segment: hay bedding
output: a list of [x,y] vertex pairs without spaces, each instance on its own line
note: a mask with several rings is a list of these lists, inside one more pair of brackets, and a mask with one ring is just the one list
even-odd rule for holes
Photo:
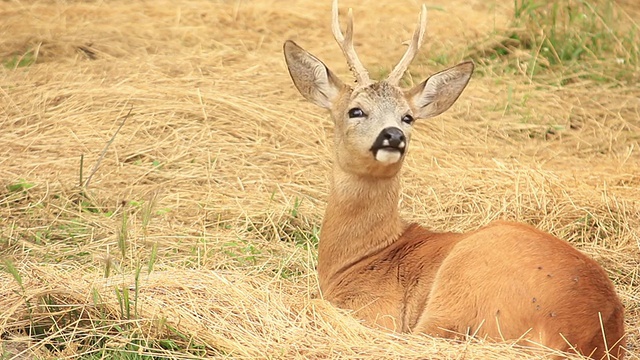
[[[235,272],[201,270],[197,271],[182,270],[160,271],[142,279],[139,288],[139,317],[134,321],[113,321],[119,315],[118,301],[112,289],[121,285],[134,287],[128,282],[107,280],[81,272],[75,275],[75,281],[61,281],[57,270],[46,272],[31,272],[28,284],[30,299],[41,297],[66,305],[56,310],[59,322],[63,321],[61,313],[75,311],[81,314],[75,322],[68,324],[69,329],[49,332],[47,340],[51,341],[58,335],[69,331],[77,341],[100,332],[110,336],[105,345],[109,348],[123,347],[129,340],[115,329],[115,325],[138,332],[148,339],[165,336],[159,329],[158,323],[165,321],[189,332],[189,342],[193,353],[208,351],[215,356],[227,355],[233,358],[277,357],[282,358],[321,358],[338,356],[342,358],[385,357],[419,358],[430,353],[437,353],[444,357],[455,357],[464,351],[472,358],[479,356],[513,356],[513,351],[508,346],[500,345],[487,348],[478,345],[452,344],[444,346],[437,341],[416,336],[398,336],[383,334],[361,326],[352,318],[338,311],[323,301],[299,295],[307,289],[296,285],[275,283],[271,278],[251,277]],[[8,310],[14,313],[24,301],[19,294],[12,294],[2,302],[17,304]],[[179,355],[161,349],[144,349],[144,353],[174,357]],[[73,345],[62,351],[62,356],[73,356]],[[96,302],[90,289],[94,289],[104,295]],[[28,326],[25,322],[8,324],[3,322],[4,327]],[[65,277],[72,275],[64,269]]]
[[[459,344],[418,336],[389,334],[366,328],[318,298],[312,242],[323,212],[330,164],[331,127],[326,115],[300,99],[290,82],[280,54],[283,40],[293,38],[346,78],[349,74],[329,31],[329,2],[299,1],[284,6],[281,2],[192,2],[4,2],[0,9],[0,55],[3,60],[30,53],[37,59],[33,66],[0,70],[0,240],[1,257],[14,263],[23,280],[24,291],[7,271],[0,275],[0,329],[3,351],[19,358],[69,358],[107,348],[168,357],[297,358],[416,358],[420,357],[502,359],[534,357],[505,345],[476,341]],[[440,118],[418,124],[404,173],[403,213],[438,230],[468,231],[499,217],[531,223],[571,241],[605,266],[625,303],[631,350],[638,351],[640,299],[638,287],[640,209],[639,88],[607,88],[587,84],[563,88],[544,87],[517,76],[476,76],[456,106]],[[430,11],[428,44],[412,68],[417,78],[442,68],[429,63],[427,55],[449,49],[451,56],[509,22],[511,2],[489,6],[483,1],[454,1],[442,11]],[[354,6],[359,53],[373,72],[392,66],[401,54],[398,43],[409,36],[417,5],[362,2]],[[78,186],[80,155],[84,155],[84,179],[130,108],[132,113],[108,149],[83,198]],[[135,287],[135,269],[141,269],[136,317],[123,314],[116,292]],[[44,335],[27,335],[30,319],[44,328]],[[19,192],[6,187],[22,181],[34,187]],[[567,131],[548,133],[549,124],[566,124]],[[146,273],[155,245],[158,251],[153,270]],[[123,254],[118,246],[118,237],[125,233],[127,246]],[[530,122],[520,121],[525,111]]]

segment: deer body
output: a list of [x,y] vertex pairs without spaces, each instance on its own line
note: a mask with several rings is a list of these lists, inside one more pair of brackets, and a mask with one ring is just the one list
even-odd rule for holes
[[[528,225],[499,221],[470,233],[435,233],[415,224],[404,223],[398,216],[393,197],[377,201],[381,189],[374,186],[363,191],[373,191],[368,196],[362,193],[341,198],[332,189],[321,233],[318,269],[322,295],[338,307],[354,310],[355,314],[369,324],[403,332],[420,332],[442,337],[456,337],[467,334],[498,340],[520,340],[523,345],[539,344],[569,352],[572,346],[581,353],[600,359],[605,355],[605,345],[602,336],[601,319],[608,341],[607,347],[612,355],[622,356],[617,350],[623,335],[623,308],[604,270],[595,262],[565,242]],[[358,212],[357,208],[384,209],[389,211]]]
[[335,125],[334,140],[334,165],[328,202],[320,236],[318,260],[318,275],[323,296],[338,307],[350,309],[368,324],[402,332],[419,332],[442,337],[473,335],[494,340],[515,340],[526,345],[538,344],[563,351],[575,351],[597,359],[607,356],[622,358],[624,354],[623,308],[612,283],[599,265],[566,242],[525,224],[498,221],[470,233],[436,233],[401,219],[398,208],[400,170],[408,147],[414,118],[430,118],[447,110],[464,90],[473,70],[473,63],[466,62],[436,74],[409,90],[402,90],[397,84],[422,43],[426,18],[425,8],[421,13],[419,25],[407,52],[386,80],[372,83],[353,49],[351,11],[346,35],[342,33],[338,21],[337,0],[333,2],[333,33],[358,81],[355,87],[347,86],[319,60],[291,41],[285,43],[284,50],[290,74],[300,93],[313,103],[329,110]]

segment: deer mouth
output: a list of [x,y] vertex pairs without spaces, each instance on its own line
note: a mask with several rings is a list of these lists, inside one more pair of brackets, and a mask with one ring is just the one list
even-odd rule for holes
[[404,141],[396,146],[386,145],[379,146],[377,147],[375,146],[371,148],[371,152],[376,160],[383,163],[390,164],[398,162],[404,154],[406,146]]
[[398,149],[392,148],[382,148],[374,152],[374,156],[376,160],[382,163],[389,164],[397,163],[401,159],[403,152]]

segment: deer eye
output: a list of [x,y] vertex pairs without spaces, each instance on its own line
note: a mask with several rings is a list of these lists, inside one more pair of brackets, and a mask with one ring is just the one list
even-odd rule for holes
[[407,114],[408,115],[404,115],[401,120],[405,123],[411,125],[415,120],[411,115]]
[[365,117],[366,115],[362,109],[358,108],[353,108],[349,110],[348,113],[349,118],[356,118]]

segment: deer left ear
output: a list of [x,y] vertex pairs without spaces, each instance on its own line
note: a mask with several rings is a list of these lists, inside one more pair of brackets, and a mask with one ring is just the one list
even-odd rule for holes
[[462,63],[433,75],[423,82],[413,88],[407,93],[407,97],[412,104],[417,110],[416,118],[429,118],[437,116],[450,108],[462,93],[469,81],[474,69],[474,65],[471,61]]

